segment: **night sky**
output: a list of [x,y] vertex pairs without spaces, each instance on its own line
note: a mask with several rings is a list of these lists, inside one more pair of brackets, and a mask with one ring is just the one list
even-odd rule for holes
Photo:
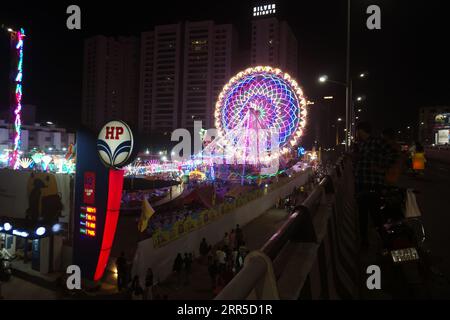
[[[24,103],[38,105],[38,121],[49,121],[75,129],[80,122],[81,104],[83,38],[96,34],[115,35],[138,35],[140,31],[151,30],[155,24],[173,23],[182,20],[196,20],[211,19],[221,23],[233,23],[239,31],[241,48],[248,51],[252,1],[160,1],[157,5],[152,1],[145,6],[142,1],[127,1],[118,2],[106,1],[85,2],[75,1],[68,2],[22,1],[19,5],[12,1],[2,1],[0,8],[0,24],[16,27],[23,26],[28,34],[25,45],[24,60]],[[392,127],[400,129],[410,125],[418,125],[418,107],[428,105],[450,105],[450,54],[448,45],[450,28],[443,1],[380,1],[352,0],[352,43],[351,64],[352,74],[357,75],[361,70],[370,72],[368,80],[355,82],[354,95],[366,95],[363,105],[365,110],[364,118],[369,119],[376,128]],[[346,20],[346,1],[329,0],[301,1],[276,1],[295,33],[299,43],[299,80],[307,96],[312,100],[318,101],[325,95],[335,95],[334,106],[344,115],[345,92],[343,88],[332,84],[320,85],[317,81],[318,75],[326,73],[332,79],[344,81],[345,76]],[[7,33],[2,31],[0,35],[0,109],[8,109],[9,93],[9,43]],[[69,31],[66,27],[66,9],[69,4],[79,4],[82,12],[82,31]],[[369,31],[366,27],[366,7],[371,4],[380,5],[382,12],[382,30]]]

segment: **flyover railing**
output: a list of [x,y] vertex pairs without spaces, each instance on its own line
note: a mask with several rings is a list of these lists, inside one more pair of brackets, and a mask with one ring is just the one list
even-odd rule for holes
[[357,254],[357,223],[356,206],[354,198],[352,164],[349,158],[342,157],[313,190],[306,200],[298,207],[294,211],[272,237],[265,243],[261,249],[251,252],[246,258],[242,269],[219,294],[216,299],[220,300],[269,299],[353,299],[358,297],[359,272]]

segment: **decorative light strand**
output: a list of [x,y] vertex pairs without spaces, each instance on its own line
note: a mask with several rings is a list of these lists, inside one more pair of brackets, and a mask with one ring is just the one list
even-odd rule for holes
[[[298,143],[306,123],[306,101],[302,90],[294,79],[279,69],[266,66],[257,66],[240,72],[225,85],[217,100],[215,113],[216,125],[220,136],[228,140],[231,132],[241,128],[247,122],[250,129],[266,129],[265,132],[275,133],[279,136],[278,146],[281,154],[286,153]],[[233,141],[225,141],[229,146],[233,145]],[[246,121],[250,115],[253,121]],[[231,134],[232,140],[236,138]],[[243,134],[238,132],[239,137]]]
[[15,169],[19,169],[20,165],[20,159],[19,155],[21,144],[21,124],[22,126],[21,116],[22,104],[21,106],[22,94],[22,88],[23,66],[23,46],[25,34],[23,27],[20,31],[14,32],[12,36],[15,36],[16,44],[15,48],[17,52],[18,60],[17,69],[17,73],[15,77],[15,106],[14,115],[15,119],[14,124],[14,147],[9,160],[10,165]]

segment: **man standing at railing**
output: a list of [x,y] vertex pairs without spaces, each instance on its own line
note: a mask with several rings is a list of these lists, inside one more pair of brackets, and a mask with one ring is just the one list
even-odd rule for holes
[[372,135],[372,129],[369,123],[365,122],[361,122],[356,127],[356,132],[357,144],[353,155],[355,178],[355,192],[358,205],[361,243],[361,247],[365,249],[369,246],[368,235],[368,217],[371,216],[372,220],[376,227],[381,226],[381,220],[379,214],[380,193],[385,184],[385,177],[387,169],[390,167],[390,149],[388,144],[382,139]]

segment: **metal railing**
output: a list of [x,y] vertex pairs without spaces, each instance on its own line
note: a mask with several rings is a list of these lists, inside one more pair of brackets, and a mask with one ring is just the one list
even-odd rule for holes
[[[250,253],[246,258],[243,268],[217,296],[216,300],[273,299],[298,299],[305,296],[313,299],[318,298],[353,298],[357,295],[355,267],[356,257],[355,253],[356,235],[357,230],[355,212],[352,202],[353,196],[352,187],[353,183],[350,160],[342,157],[326,177],[321,180],[304,202],[298,206],[277,231],[260,249]],[[341,261],[345,259],[352,260],[353,256],[355,261]]]

